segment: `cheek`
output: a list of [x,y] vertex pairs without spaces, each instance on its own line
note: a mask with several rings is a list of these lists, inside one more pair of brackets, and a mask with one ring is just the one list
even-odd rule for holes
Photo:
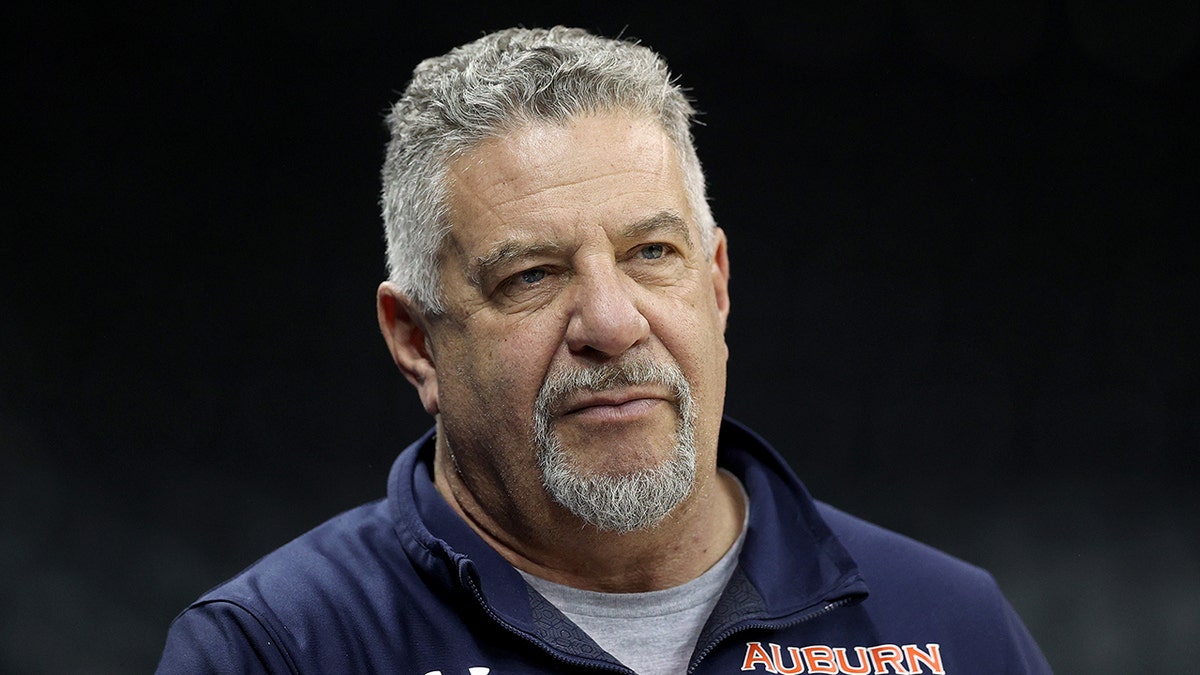
[[485,407],[479,414],[510,416],[513,409],[531,413],[534,399],[556,350],[558,343],[547,338],[544,331],[532,330],[532,326],[524,325],[516,329],[511,327],[485,331],[478,331],[461,345],[450,362],[456,364],[456,388],[464,389],[458,393],[473,400],[473,407]]
[[700,395],[707,399],[722,399],[728,352],[719,315],[708,305],[697,306],[690,305],[662,315],[655,332],[658,338],[676,360]]

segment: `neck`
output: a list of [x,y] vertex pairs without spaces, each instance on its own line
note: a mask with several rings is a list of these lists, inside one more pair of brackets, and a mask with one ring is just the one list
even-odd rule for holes
[[746,507],[736,480],[716,470],[715,460],[708,466],[698,466],[696,483],[691,495],[657,526],[626,533],[606,532],[586,523],[545,496],[545,503],[531,509],[490,509],[470,490],[440,447],[435,464],[435,485],[444,498],[479,535],[516,569],[550,581],[580,589],[608,592],[644,592],[674,587],[696,578],[718,561],[738,539]]

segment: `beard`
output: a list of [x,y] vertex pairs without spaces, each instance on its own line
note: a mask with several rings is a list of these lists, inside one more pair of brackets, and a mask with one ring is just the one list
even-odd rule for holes
[[[692,493],[696,473],[696,406],[689,384],[676,363],[659,364],[645,358],[625,363],[560,371],[549,375],[539,391],[534,410],[535,450],[545,489],[553,499],[577,517],[601,530],[625,533],[657,526]],[[586,473],[577,467],[571,455],[553,429],[553,412],[565,397],[580,390],[596,392],[618,387],[660,384],[672,392],[678,419],[675,432],[675,445],[670,455],[655,466],[624,473]]]

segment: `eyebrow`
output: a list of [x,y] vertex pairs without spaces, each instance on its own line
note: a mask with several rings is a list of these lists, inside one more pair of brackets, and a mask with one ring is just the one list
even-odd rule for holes
[[523,243],[515,241],[507,241],[500,244],[484,255],[477,257],[469,267],[467,274],[468,279],[474,286],[481,286],[483,276],[490,270],[504,265],[512,261],[542,255],[552,254],[561,252],[564,248],[559,244],[542,242],[534,243]]
[[693,245],[688,225],[684,219],[673,211],[661,211],[647,218],[631,224],[623,229],[621,234],[624,238],[631,239],[638,238],[656,232],[669,232],[681,237],[690,249]]
[[[562,244],[549,242],[524,242],[509,240],[499,244],[483,255],[475,258],[467,272],[467,278],[475,286],[481,286],[483,278],[490,270],[503,266],[512,261],[538,256],[560,254],[565,248]],[[655,232],[669,232],[681,237],[689,248],[693,246],[687,222],[674,211],[662,211],[623,227],[620,233],[623,238],[628,239],[640,238]]]

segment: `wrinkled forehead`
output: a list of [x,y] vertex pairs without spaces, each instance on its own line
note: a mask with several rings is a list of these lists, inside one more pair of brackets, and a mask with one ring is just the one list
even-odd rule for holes
[[638,221],[658,212],[671,211],[687,222],[694,221],[688,203],[681,164],[673,143],[656,120],[621,113],[576,117],[565,123],[536,122],[517,127],[502,135],[490,137],[447,162],[446,191],[451,238],[460,240],[483,236],[498,228],[604,224],[614,219],[623,223]]

